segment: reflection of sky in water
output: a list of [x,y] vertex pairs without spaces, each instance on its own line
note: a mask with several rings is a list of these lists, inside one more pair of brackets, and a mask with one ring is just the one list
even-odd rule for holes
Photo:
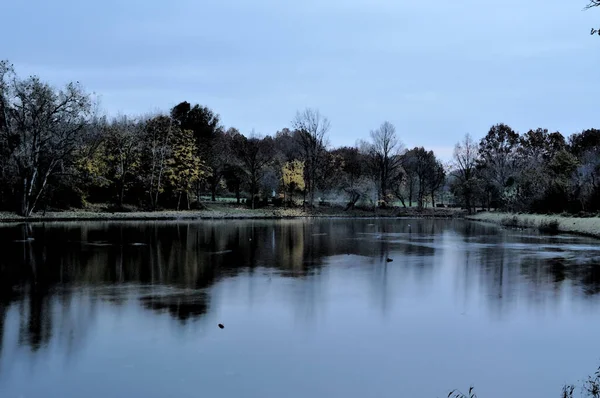
[[[580,380],[595,369],[600,353],[593,350],[600,327],[597,316],[600,279],[594,263],[599,251],[593,239],[529,234],[459,221],[405,220],[295,220],[280,222],[263,221],[187,223],[105,224],[31,231],[0,229],[0,241],[23,238],[25,233],[34,234],[37,246],[14,245],[0,260],[0,330],[3,336],[0,351],[0,397],[125,397],[187,397],[344,396],[348,397],[445,396],[452,387],[466,388],[473,382],[482,397],[506,397],[518,389],[522,396],[558,396],[562,383]],[[80,243],[56,245],[67,236]],[[80,242],[111,243],[104,246],[90,246]],[[130,246],[135,241],[148,246]],[[215,325],[225,323],[223,331]]]

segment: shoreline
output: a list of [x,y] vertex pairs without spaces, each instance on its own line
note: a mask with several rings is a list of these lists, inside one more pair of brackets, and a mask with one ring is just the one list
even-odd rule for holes
[[467,220],[484,222],[509,227],[533,229],[554,233],[563,233],[600,239],[600,217],[570,217],[559,215],[521,214],[498,212],[482,212],[477,214],[464,216]]
[[40,213],[36,213],[29,217],[20,216],[14,213],[0,212],[0,224],[11,223],[66,222],[81,221],[164,221],[225,220],[234,220],[261,219],[266,220],[312,218],[439,218],[463,218],[465,213],[456,209],[439,208],[439,209],[428,208],[420,210],[416,208],[398,208],[367,210],[361,210],[355,209],[346,211],[342,208],[334,207],[319,208],[311,210],[305,210],[301,208],[271,208],[249,209],[245,207],[210,203],[205,210],[184,210],[115,212],[94,210],[75,210],[46,212],[44,216]]

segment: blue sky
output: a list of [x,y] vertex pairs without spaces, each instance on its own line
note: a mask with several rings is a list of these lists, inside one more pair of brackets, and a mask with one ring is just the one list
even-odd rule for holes
[[587,0],[424,0],[306,0],[300,1],[248,0],[123,0],[91,1],[69,0],[6,1],[2,8],[0,58],[10,59],[21,75],[35,74],[57,85],[77,79],[89,90],[101,95],[102,107],[108,113],[142,114],[167,109],[183,100],[207,105],[219,113],[225,126],[269,135],[290,124],[296,110],[314,106],[331,119],[330,143],[335,146],[352,145],[386,120],[393,122],[402,141],[409,147],[422,145],[449,160],[453,146],[468,132],[480,139],[494,123],[504,122],[521,132],[541,126],[567,135],[588,127],[600,127],[597,99],[600,87],[600,37],[588,35],[590,28],[600,25],[600,9],[582,12]]

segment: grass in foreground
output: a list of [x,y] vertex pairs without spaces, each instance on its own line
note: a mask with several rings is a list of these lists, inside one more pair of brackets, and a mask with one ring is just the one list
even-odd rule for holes
[[[594,374],[588,377],[579,387],[581,397],[596,398],[600,398],[600,367],[598,367]],[[458,390],[454,390],[449,393],[447,397],[450,398],[477,398],[474,387],[472,385],[469,389],[467,395]],[[564,385],[560,393],[560,398],[573,398],[575,392],[579,389],[573,384],[568,385]]]

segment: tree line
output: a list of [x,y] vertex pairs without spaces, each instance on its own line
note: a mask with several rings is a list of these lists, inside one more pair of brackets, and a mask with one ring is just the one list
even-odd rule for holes
[[28,216],[37,210],[81,208],[89,204],[109,204],[112,209],[121,210],[131,206],[148,210],[202,208],[203,198],[214,201],[223,196],[252,208],[268,205],[311,207],[335,202],[349,209],[359,206],[372,208],[393,206],[416,207],[455,205],[472,210],[477,206],[529,211],[563,211],[567,209],[593,210],[597,194],[599,130],[587,130],[565,140],[561,134],[539,129],[521,136],[505,125],[495,125],[479,144],[468,136],[456,147],[453,162],[444,165],[433,152],[421,147],[405,149],[392,123],[384,122],[353,147],[331,148],[327,139],[332,124],[318,110],[309,108],[297,112],[290,125],[272,135],[262,136],[252,132],[246,136],[235,128],[223,126],[219,115],[206,106],[181,102],[165,113],[135,117],[121,116],[109,118],[98,113],[92,96],[76,82],[57,89],[36,77],[20,78],[6,60],[0,65],[0,209]]
[[505,124],[497,124],[491,128],[485,137],[477,144],[470,135],[466,135],[463,141],[456,145],[454,153],[455,166],[449,177],[448,183],[453,192],[470,211],[477,206],[485,209],[500,208],[515,212],[553,213],[568,212],[572,213],[589,212],[596,212],[600,210],[600,130],[588,129],[572,135],[567,139],[559,132],[550,132],[546,129],[538,128],[521,135]]

